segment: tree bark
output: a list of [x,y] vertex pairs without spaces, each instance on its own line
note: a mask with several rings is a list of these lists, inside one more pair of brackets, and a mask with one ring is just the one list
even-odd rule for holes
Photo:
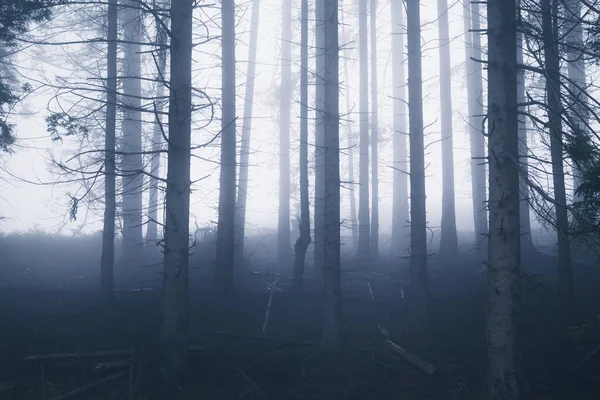
[[339,66],[338,23],[338,0],[316,0],[323,1],[324,17],[323,31],[324,47],[324,97],[325,101],[324,118],[325,139],[324,158],[325,175],[324,228],[324,255],[323,278],[324,323],[321,345],[321,351],[332,352],[338,351],[340,346],[341,312],[340,255],[340,184],[339,159],[339,79],[338,70]]
[[453,139],[452,112],[451,71],[450,44],[447,0],[438,0],[437,4],[438,12],[438,25],[440,61],[440,99],[441,121],[442,173],[442,211],[440,247],[439,252],[445,256],[455,256],[458,252],[458,242],[456,224],[455,201],[454,174]]
[[406,2],[407,16],[408,65],[409,119],[410,156],[411,240],[411,248],[409,268],[410,284],[410,305],[414,320],[419,327],[424,327],[428,320],[428,293],[429,289],[427,265],[426,218],[426,207],[423,118],[422,93],[421,46],[420,1],[415,0]]
[[558,244],[559,268],[559,285],[560,293],[567,307],[564,311],[565,318],[571,315],[574,290],[571,250],[569,236],[569,227],[564,176],[562,132],[562,117],[564,110],[561,103],[560,84],[560,61],[558,51],[557,1],[542,0],[540,4],[541,8],[546,82],[546,89],[550,135],[551,157],[556,219],[556,227]]
[[360,127],[359,150],[360,154],[359,161],[359,210],[358,212],[359,228],[358,257],[362,258],[370,256],[370,232],[369,209],[369,128],[368,113],[369,109],[368,90],[368,61],[367,0],[359,0],[359,59],[360,89],[359,111],[360,119]]
[[244,256],[245,228],[247,204],[249,167],[250,146],[253,108],[254,87],[256,75],[256,62],[260,0],[253,0],[251,21],[249,50],[244,101],[244,117],[242,125],[242,134],[240,150],[239,178],[235,218],[235,230],[234,234],[235,248],[234,250],[236,267],[243,264]]
[[392,32],[393,92],[393,110],[394,114],[393,121],[394,130],[393,143],[393,163],[394,167],[393,184],[393,206],[391,248],[393,254],[397,255],[405,252],[407,244],[409,214],[407,182],[407,161],[405,88],[404,45],[404,35],[403,4],[401,0],[391,0]]
[[291,39],[292,35],[291,30],[291,0],[284,0],[282,14],[281,67],[280,102],[279,135],[280,156],[279,171],[279,199],[278,222],[278,259],[280,263],[287,264],[291,258],[290,237],[290,134],[291,92]]
[[215,280],[216,286],[219,291],[228,292],[233,290],[234,217],[235,207],[236,173],[236,140],[235,71],[235,7],[234,0],[222,0],[221,5],[222,29],[222,107],[221,132],[220,181],[217,239],[217,254]]
[[299,231],[300,235],[295,244],[294,277],[294,287],[296,291],[301,292],[303,288],[303,282],[306,252],[311,242],[310,231],[309,185],[308,176],[308,0],[301,0],[301,43],[300,88],[300,158],[299,162],[300,172],[300,204],[301,210]]
[[314,221],[315,226],[314,231],[314,251],[315,267],[316,271],[322,271],[324,264],[324,196],[325,184],[324,161],[324,141],[325,137],[324,120],[324,109],[325,105],[324,94],[324,38],[323,34],[324,14],[324,0],[315,0],[315,72],[315,178],[315,203],[314,208],[315,212]]
[[141,78],[141,49],[139,44],[142,40],[142,23],[141,10],[137,1],[128,0],[123,11],[124,52],[125,60],[122,102],[124,106],[124,118],[122,123],[123,141],[122,151],[125,153],[122,159],[123,189],[122,213],[123,217],[122,241],[123,257],[126,262],[138,262],[142,255],[143,243],[142,227],[143,223],[142,210],[143,176],[141,172],[143,168],[142,155]]
[[115,234],[116,202],[115,150],[116,136],[116,122],[117,84],[116,80],[117,70],[117,55],[118,15],[117,0],[109,0],[108,9],[107,61],[107,78],[106,85],[107,98],[104,159],[105,179],[104,192],[105,202],[103,225],[101,264],[101,288],[103,297],[107,306],[111,304],[113,299],[114,282]]
[[[156,113],[155,117],[156,121],[153,131],[152,141],[151,176],[149,191],[149,212],[146,239],[149,244],[156,246],[159,236],[158,232],[159,230],[158,215],[160,207],[159,204],[159,186],[160,166],[163,128],[162,123],[162,113],[164,109],[164,101],[166,62],[167,54],[165,49],[158,50],[157,65],[157,78],[156,76],[157,88],[155,106]],[[160,25],[161,20],[157,19],[156,27],[157,31],[156,36],[156,41],[159,46],[167,46],[167,33],[164,28]],[[164,18],[161,22],[165,23]]]
[[519,344],[520,288],[520,242],[518,137],[517,86],[514,67],[516,63],[516,1],[490,0],[487,7],[488,29],[488,120],[489,139],[488,144],[489,162],[489,208],[490,214],[489,249],[487,275],[487,311],[486,332],[488,356],[487,367],[487,398],[491,400],[520,400],[519,366],[520,352]]
[[170,84],[168,165],[167,180],[163,286],[164,290],[162,334],[162,350],[164,359],[163,374],[167,381],[175,383],[181,380],[186,370],[189,355],[190,327],[189,304],[189,236],[190,179],[192,87],[192,26],[193,0],[171,0],[171,39]]
[[371,127],[372,175],[371,179],[372,189],[371,221],[370,244],[371,256],[377,258],[379,251],[379,224],[378,191],[378,105],[377,96],[379,95],[377,81],[377,37],[376,30],[377,26],[376,22],[377,18],[377,0],[370,0],[370,7],[371,37],[371,95],[372,99],[371,104],[372,111],[371,118]]
[[481,59],[480,21],[479,4],[463,0],[463,17],[465,32],[465,39],[468,101],[470,146],[471,150],[471,160],[470,164],[473,202],[475,245],[479,258],[483,261],[485,257],[487,227],[485,159],[485,144],[482,132],[482,125],[484,112],[483,101],[482,74]]

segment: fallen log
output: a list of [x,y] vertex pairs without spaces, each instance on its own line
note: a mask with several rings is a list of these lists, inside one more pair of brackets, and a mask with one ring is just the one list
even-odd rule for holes
[[85,386],[78,388],[59,396],[54,398],[54,400],[68,400],[97,387],[105,384],[117,381],[129,375],[131,370],[127,369],[126,370],[107,376],[99,380],[93,382]]
[[389,337],[389,334],[387,330],[378,325],[378,329],[380,330],[384,337],[384,343],[389,350],[411,364],[418,369],[426,373],[427,375],[432,376],[437,375],[439,372],[437,368],[420,359],[420,358],[406,350],[392,341]]
[[[71,353],[53,353],[29,355],[21,358],[22,361],[54,361],[70,359],[95,358],[110,357],[124,357],[131,356],[135,353],[130,349],[118,349],[116,350],[86,351]],[[191,346],[190,349],[191,353],[214,349],[216,346],[202,346],[199,345],[195,346]]]

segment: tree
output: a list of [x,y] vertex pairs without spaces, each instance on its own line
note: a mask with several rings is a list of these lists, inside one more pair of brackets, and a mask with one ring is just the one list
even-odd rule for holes
[[249,50],[244,100],[244,117],[242,125],[242,134],[240,150],[239,177],[238,189],[235,213],[235,230],[234,235],[235,247],[234,251],[235,257],[235,265],[238,266],[242,264],[244,253],[244,243],[246,215],[248,188],[250,146],[252,123],[254,88],[256,73],[256,58],[258,42],[258,32],[260,0],[252,0],[252,9]]
[[278,260],[283,263],[287,262],[290,258],[290,146],[291,80],[291,9],[292,7],[291,0],[284,0],[282,13],[283,15],[282,21],[281,56],[281,77],[280,92],[279,138],[280,154],[279,183],[278,239]]
[[420,327],[424,326],[428,319],[428,289],[426,222],[425,169],[424,154],[424,138],[422,94],[421,45],[420,9],[420,2],[415,0],[406,2],[407,22],[408,64],[409,125],[410,153],[410,189],[411,205],[410,209],[411,225],[411,247],[409,269],[410,285],[409,298],[413,316]]
[[393,252],[399,252],[406,240],[407,232],[406,226],[409,218],[406,164],[407,149],[406,140],[406,121],[405,88],[404,51],[403,29],[404,25],[403,16],[403,5],[401,0],[390,1],[392,21],[392,45],[393,83],[393,124],[394,128],[393,145],[394,174],[393,179],[393,207],[391,248]]
[[483,252],[487,227],[485,167],[484,161],[485,153],[485,144],[481,129],[483,120],[484,109],[483,104],[483,96],[481,58],[480,19],[478,2],[463,1],[463,16],[465,35],[466,65],[468,100],[468,118],[471,153],[471,161],[470,165],[473,201],[473,206],[475,241],[475,245],[481,259],[483,260]]
[[122,142],[123,155],[121,165],[123,184],[122,206],[123,224],[122,234],[123,257],[126,262],[138,261],[142,255],[143,241],[142,228],[143,224],[142,217],[143,170],[142,155],[142,127],[141,78],[142,68],[141,57],[142,27],[142,14],[137,0],[127,0],[123,9],[124,63],[123,96],[124,116],[122,124],[123,137]]
[[370,255],[370,233],[369,210],[369,172],[368,168],[369,156],[368,152],[369,148],[368,109],[369,109],[368,98],[368,64],[367,31],[367,0],[359,0],[359,60],[360,88],[359,113],[360,117],[359,158],[359,212],[358,210],[359,228],[358,257],[364,257]]
[[299,227],[300,235],[295,243],[294,276],[294,287],[298,292],[302,292],[306,252],[311,242],[310,231],[309,185],[308,176],[308,0],[301,0],[301,43],[300,88],[300,157],[299,161],[300,171],[300,214]]
[[192,30],[193,0],[171,0],[170,17],[171,15],[170,78],[169,88],[170,94],[169,106],[168,163],[166,200],[166,215],[164,249],[164,265],[163,284],[164,290],[162,336],[162,348],[164,360],[163,375],[169,381],[175,383],[181,379],[185,371],[189,354],[189,333],[190,327],[189,304],[189,236],[190,178],[192,96]]
[[516,1],[490,0],[487,5],[488,30],[488,103],[489,205],[489,250],[487,272],[487,311],[486,332],[488,356],[487,365],[487,399],[520,399],[519,373],[519,320],[521,308],[520,301],[520,244],[519,193],[517,83],[514,78],[517,52],[516,21]]
[[447,256],[454,256],[458,251],[458,242],[456,226],[455,203],[454,175],[453,138],[452,115],[451,69],[450,50],[450,44],[447,0],[438,0],[437,4],[438,12],[438,26],[440,61],[440,94],[441,128],[442,166],[442,211],[440,253]]
[[371,180],[372,188],[371,223],[370,248],[372,256],[377,257],[379,249],[379,225],[378,170],[378,105],[377,96],[379,95],[377,87],[377,36],[376,32],[377,8],[377,0],[370,0],[371,42],[371,94],[372,98],[371,103],[372,114],[371,127],[372,171],[372,176]]
[[338,73],[339,63],[338,24],[338,0],[316,0],[323,3],[324,19],[323,29],[324,49],[324,97],[325,101],[324,118],[325,141],[324,152],[324,170],[325,174],[324,201],[324,254],[323,277],[324,326],[320,350],[328,352],[338,351],[340,344],[341,312],[340,253],[340,187],[339,156],[339,77]]
[[235,7],[234,0],[222,0],[221,5],[222,29],[222,107],[221,130],[220,181],[218,218],[217,237],[217,254],[215,280],[217,288],[222,291],[229,291],[233,289],[233,276],[234,222],[236,177],[236,146],[235,65]]
[[315,162],[314,221],[314,249],[315,269],[318,271],[322,270],[324,266],[324,200],[325,183],[324,162],[324,137],[325,139],[324,116],[325,103],[324,94],[324,82],[323,78],[324,74],[324,31],[323,26],[325,18],[324,15],[324,1],[319,0],[315,0],[315,100]]
[[104,195],[104,209],[101,266],[101,287],[103,296],[107,305],[111,303],[113,298],[115,245],[114,246],[115,232],[116,202],[115,148],[116,136],[117,83],[117,31],[118,17],[117,0],[110,0],[108,6],[107,62],[106,85],[107,97],[104,154],[104,170],[105,174]]
[[558,1],[542,0],[540,4],[541,8],[545,69],[548,121],[549,125],[553,184],[559,259],[558,263],[560,292],[568,306],[565,312],[565,316],[569,316],[572,310],[570,306],[574,293],[573,273],[569,235],[569,226],[564,175],[562,127],[562,117],[564,113],[561,96],[560,62],[558,48]]

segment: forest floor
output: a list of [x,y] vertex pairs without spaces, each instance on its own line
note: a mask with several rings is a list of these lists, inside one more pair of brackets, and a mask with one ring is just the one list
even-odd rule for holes
[[[266,265],[262,271],[249,271],[244,278],[244,288],[226,302],[210,292],[208,283],[192,278],[192,341],[195,346],[188,379],[177,393],[165,393],[152,369],[160,323],[160,277],[146,271],[145,280],[131,277],[117,286],[115,311],[107,316],[99,305],[96,265],[52,267],[51,273],[42,267],[18,268],[1,267],[0,302],[0,399],[198,399],[482,399],[485,358],[485,273],[469,252],[450,260],[435,258],[429,260],[432,322],[427,335],[414,333],[406,322],[406,300],[403,295],[408,282],[407,261],[382,257],[376,266],[359,266],[347,262],[342,268],[344,331],[344,351],[334,360],[321,358],[317,351],[322,319],[318,279],[307,279],[305,294],[297,295],[288,290],[289,280],[283,271],[274,276]],[[600,388],[600,354],[593,353],[600,341],[600,270],[588,265],[576,265],[577,311],[572,328],[562,327],[557,317],[559,299],[555,292],[556,258],[538,252],[525,260],[523,328],[525,399],[598,399]],[[432,377],[387,351],[378,325],[388,330],[391,340],[438,369],[439,373]],[[22,357],[39,354],[115,350],[126,349],[127,355],[106,354],[102,356],[29,361]],[[277,278],[267,332],[262,332],[269,295],[268,287]],[[79,394],[72,391],[97,383],[104,383]]]

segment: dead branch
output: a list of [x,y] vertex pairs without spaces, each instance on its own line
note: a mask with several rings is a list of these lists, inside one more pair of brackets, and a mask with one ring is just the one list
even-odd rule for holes
[[435,367],[427,363],[419,358],[415,355],[409,352],[389,339],[389,334],[387,330],[378,325],[378,329],[380,330],[384,337],[384,341],[387,348],[391,350],[394,354],[399,356],[403,359],[411,364],[418,369],[426,373],[427,375],[432,376],[436,375],[438,371]]
[[57,397],[53,400],[63,400],[70,399],[94,388],[103,385],[107,383],[114,382],[128,376],[129,372],[129,369],[127,369],[106,377],[91,383],[87,385],[73,390]]

